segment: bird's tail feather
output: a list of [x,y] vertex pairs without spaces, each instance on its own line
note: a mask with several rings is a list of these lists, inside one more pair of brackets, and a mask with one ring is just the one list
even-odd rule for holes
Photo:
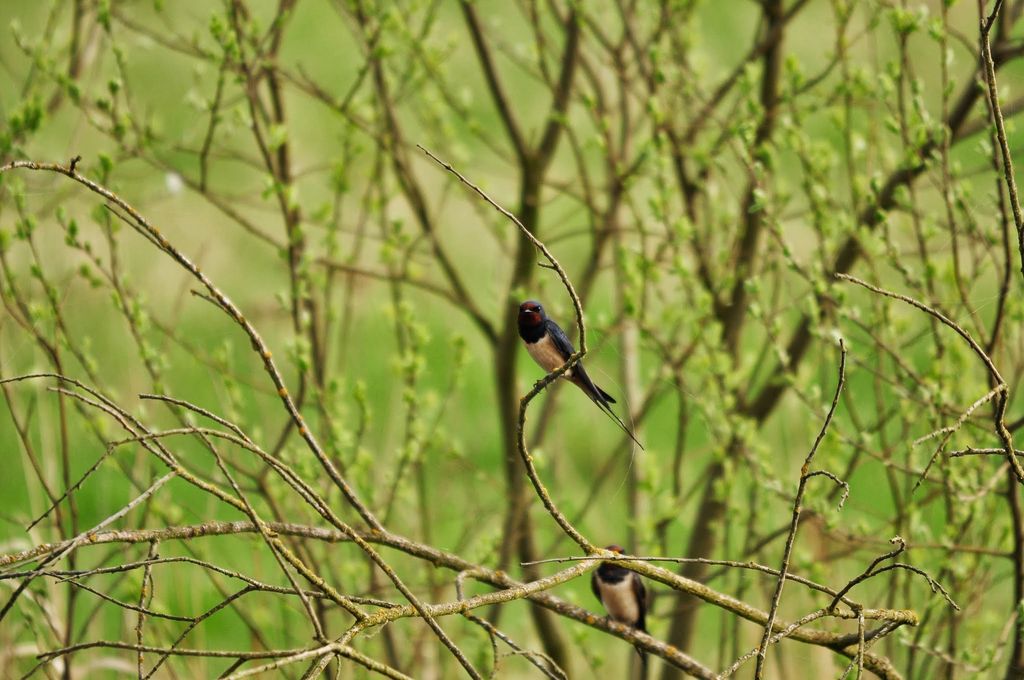
[[608,404],[597,402],[599,406],[601,406],[603,411],[607,413],[619,426],[637,445],[641,450],[645,450],[643,446],[631,431],[619,417],[611,408]]
[[569,379],[586,393],[590,399],[594,402],[615,421],[624,432],[644,451],[643,446],[630,430],[612,409],[609,404],[616,403],[614,399],[594,383],[582,366],[579,366],[574,375]]
[[639,656],[640,664],[640,676],[641,680],[646,680],[648,676],[648,660],[646,652],[638,646],[635,646],[636,651]]

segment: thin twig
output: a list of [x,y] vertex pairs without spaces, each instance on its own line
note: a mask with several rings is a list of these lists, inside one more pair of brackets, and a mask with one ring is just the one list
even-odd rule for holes
[[993,381],[997,387],[1003,386],[997,401],[994,416],[994,424],[997,435],[1004,445],[1003,449],[1008,462],[1013,470],[1018,482],[1024,485],[1024,468],[1014,454],[1012,435],[1006,426],[1005,415],[1009,397],[1007,384],[989,356],[967,331],[936,309],[907,296],[880,288],[850,275],[837,272],[836,277],[841,280],[852,282],[878,294],[905,302],[931,315],[953,330],[964,339],[988,370]]
[[[794,500],[791,523],[787,536],[778,578],[765,625],[761,643],[757,655],[755,678],[759,679],[763,676],[765,657],[779,605],[799,524],[803,499],[807,483],[814,475],[809,468],[821,442],[827,432],[837,407],[845,380],[845,371],[847,350],[844,341],[840,338],[839,345],[841,353],[838,374],[838,380],[831,405],[817,436],[802,466],[796,495]],[[830,474],[829,478],[836,480],[834,476]]]
[[1003,5],[1003,0],[996,0],[991,13],[985,18],[983,12],[985,0],[978,0],[980,30],[981,54],[987,88],[987,94],[1002,160],[1004,178],[1009,196],[1011,209],[1018,237],[1018,247],[1021,263],[1021,273],[1024,278],[1024,220],[1016,182],[1012,156],[1009,146],[1003,115],[999,100],[995,64],[993,59],[990,33],[999,12]]
[[517,430],[517,448],[526,467],[528,475],[537,493],[548,512],[565,533],[587,553],[595,553],[596,547],[580,533],[557,507],[539,476],[525,440],[525,427],[527,406],[548,385],[571,370],[587,353],[585,328],[582,305],[573,285],[562,266],[543,243],[532,234],[515,215],[500,205],[481,189],[466,178],[450,164],[441,160],[424,146],[417,146],[436,163],[456,177],[517,226],[523,236],[540,250],[553,267],[571,299],[576,313],[580,349],[569,357],[563,365],[549,373],[521,398]]

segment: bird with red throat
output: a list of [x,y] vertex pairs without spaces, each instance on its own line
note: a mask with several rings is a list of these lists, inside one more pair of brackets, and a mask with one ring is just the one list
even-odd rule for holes
[[[540,367],[549,373],[562,366],[575,351],[571,342],[563,330],[552,320],[548,317],[542,305],[535,300],[528,300],[519,305],[518,322],[519,335],[524,342],[529,354]],[[586,371],[581,361],[562,376],[577,386],[596,404],[617,423],[622,430],[643,450],[643,446],[612,409],[610,405],[616,403],[614,398],[595,384]]]

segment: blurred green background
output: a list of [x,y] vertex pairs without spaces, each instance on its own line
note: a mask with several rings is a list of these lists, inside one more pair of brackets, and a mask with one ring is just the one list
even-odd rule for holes
[[[912,441],[952,422],[991,387],[984,370],[954,333],[909,307],[831,278],[833,254],[850,237],[866,252],[854,274],[937,305],[982,339],[1002,314],[994,358],[1010,385],[1009,422],[1014,419],[1021,352],[1019,254],[1005,256],[982,98],[951,145],[948,183],[936,152],[911,192],[903,188],[876,230],[862,223],[888,177],[915,163],[974,72],[978,9],[971,3],[911,3],[810,1],[785,29],[776,128],[769,143],[759,145],[762,15],[756,2],[666,2],[673,20],[643,53],[665,89],[650,95],[614,3],[581,4],[582,60],[542,196],[538,232],[575,282],[597,267],[585,302],[591,376],[618,400],[623,418],[640,407],[626,396],[651,393],[651,408],[637,427],[645,452],[622,446],[616,426],[572,387],[556,386],[531,405],[529,428],[546,408],[557,409],[531,453],[557,504],[595,544],[623,543],[638,553],[758,561],[777,567],[783,541],[766,539],[789,521],[799,470],[835,389],[839,335],[849,347],[846,391],[813,466],[843,476],[852,493],[840,513],[825,479],[812,481],[791,569],[837,589],[862,572],[898,532],[913,546],[905,560],[943,582],[964,610],[957,615],[920,579],[899,571],[854,590],[864,606],[915,609],[925,625],[898,632],[877,647],[909,677],[1001,677],[1011,652],[1013,525],[997,459],[938,459],[926,484],[913,488],[939,440],[913,446]],[[397,533],[495,567],[507,503],[494,348],[451,296],[387,279],[398,274],[449,292],[449,285],[392,163],[401,154],[426,196],[431,221],[478,310],[499,332],[509,321],[509,301],[536,297],[575,340],[572,305],[553,271],[538,268],[527,286],[509,288],[520,233],[414,147],[429,147],[512,211],[518,211],[521,174],[457,2],[356,4],[303,0],[285,15],[277,56],[251,68],[279,69],[286,123],[258,124],[273,153],[287,146],[293,181],[275,186],[254,137],[244,75],[230,60],[232,2],[27,2],[0,3],[0,59],[4,157],[63,163],[80,154],[79,168],[133,205],[233,300],[270,346],[293,395],[312,378],[308,341],[294,327],[285,223],[278,197],[301,209],[302,275],[325,342],[323,389],[311,389],[303,414],[360,495]],[[62,348],[66,373],[95,386],[152,427],[175,427],[171,413],[139,393],[170,394],[229,418],[270,450],[288,419],[248,340],[224,313],[196,295],[197,281],[101,207],[98,197],[59,176],[9,171],[2,178],[6,317],[0,324],[0,372],[5,377],[53,368],[32,328]],[[525,137],[536,144],[548,115],[563,33],[563,4],[476,2],[505,89]],[[249,594],[242,611],[264,638],[257,641],[236,610],[219,612],[188,635],[188,648],[237,649],[307,646],[311,634],[301,605],[279,595]],[[59,537],[53,522],[24,530],[48,505],[11,418],[0,419],[2,554]],[[75,494],[80,529],[102,521],[164,471],[139,446],[118,447]],[[67,587],[47,582],[0,624],[6,674],[16,677],[33,666],[32,652],[60,646],[48,628],[66,605]],[[57,396],[40,380],[12,385],[7,403],[27,429],[52,490],[64,489]],[[134,528],[242,519],[242,515],[176,479],[116,526]],[[266,582],[286,583],[258,536],[161,543],[160,556],[195,554]],[[690,654],[716,670],[758,643],[760,628],[703,604]],[[191,565],[156,568],[153,609],[191,617],[223,600],[212,579]],[[634,658],[628,644],[562,619],[576,677],[620,677]],[[686,131],[715,89],[753,55],[684,155],[699,185],[696,221],[681,202],[666,130]],[[460,671],[421,623],[405,620],[392,625],[404,671],[416,677],[456,677]],[[122,433],[111,420],[75,407],[69,419],[70,480],[82,475]],[[401,600],[396,592],[369,584],[367,563],[351,544],[305,547],[339,590]],[[134,615],[80,592],[74,618],[77,640],[134,640]],[[737,286],[749,293],[740,348],[730,355],[696,263],[708,259],[722,300]],[[770,660],[772,677],[837,677],[846,663],[828,651],[789,642]],[[452,574],[386,549],[396,569],[429,602],[453,599]],[[358,521],[293,431],[279,453],[349,521]],[[611,245],[594,258],[611,169],[634,160]],[[270,476],[267,488],[250,487],[263,512],[314,526],[323,521]],[[767,217],[749,272],[734,260],[749,186]],[[767,609],[774,579],[730,570],[710,582],[716,588]],[[279,3],[246,2],[243,56],[268,47]],[[699,508],[708,492],[723,503],[713,555],[687,555]],[[131,653],[106,650],[75,655],[76,678],[135,673]],[[576,554],[528,490],[538,557]],[[773,372],[803,314],[814,319],[810,349],[793,377]],[[945,446],[998,446],[986,403]],[[483,668],[491,648],[483,631],[453,616],[443,626]],[[195,440],[177,438],[174,453],[190,470],[223,484],[213,458]],[[500,626],[525,647],[540,648],[524,602],[504,605]],[[395,150],[367,54],[381,60],[404,137]],[[1022,67],[1009,56],[999,75],[1013,150],[1022,140],[1012,117]],[[762,423],[743,404],[774,379],[789,385],[779,405]],[[78,566],[144,558],[148,546],[82,548]],[[655,587],[651,634],[665,639],[681,604]],[[123,601],[137,601],[141,574],[95,578],[94,586]],[[787,585],[779,616],[794,619],[828,602]],[[160,670],[174,676],[219,674],[227,661],[177,658]],[[640,3],[631,12],[642,35],[658,34],[662,7]],[[556,588],[555,595],[602,613],[582,579]],[[517,345],[517,396],[543,375]],[[536,672],[523,658],[507,657],[498,677],[529,677]],[[184,624],[150,619],[152,639],[168,644]],[[385,654],[385,636],[374,631],[355,645],[374,658]],[[81,72],[66,75],[78,7]],[[622,75],[599,38],[602,29],[621,43]],[[231,449],[231,465],[258,474],[259,460]],[[1002,43],[1015,55],[1023,32],[1008,24]],[[206,187],[200,187],[200,151],[210,140]],[[325,620],[336,637],[348,621],[334,610]],[[855,623],[826,621],[821,628],[855,633]],[[60,326],[46,297],[48,284],[59,302]],[[1008,297],[998,291],[1007,266],[1013,274]],[[352,95],[344,115],[326,105]],[[117,283],[103,277],[116,252]],[[350,275],[323,265],[326,261],[366,273]],[[675,376],[666,359],[686,355]],[[73,242],[92,246],[98,265]]]

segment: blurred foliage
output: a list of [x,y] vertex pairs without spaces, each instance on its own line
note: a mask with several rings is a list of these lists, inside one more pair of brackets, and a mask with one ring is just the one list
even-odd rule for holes
[[[912,571],[893,569],[850,593],[864,607],[913,609],[922,619],[872,646],[905,677],[1002,677],[1024,667],[1018,622],[1024,549],[1017,485],[1000,456],[949,457],[952,450],[1003,446],[992,425],[996,398],[979,405],[950,436],[919,439],[952,424],[994,385],[963,339],[921,310],[835,279],[843,271],[941,310],[977,338],[1009,383],[1005,422],[1021,426],[1021,258],[980,80],[977,5],[962,1],[862,0],[470,3],[479,31],[458,2],[10,0],[1,4],[0,159],[68,163],[130,203],[215,282],[262,334],[315,436],[358,494],[392,532],[520,576],[518,561],[574,554],[525,482],[509,429],[519,397],[541,376],[513,335],[517,301],[536,297],[574,339],[572,302],[514,225],[417,150],[428,147],[526,222],[570,273],[586,308],[589,369],[646,445],[641,453],[575,389],[556,385],[532,404],[528,425],[533,457],[557,504],[593,542],[627,544],[635,554],[754,561],[778,568],[801,465],[832,399],[841,336],[849,349],[846,391],[813,465],[849,482],[850,499],[837,511],[838,491],[820,477],[810,484],[790,570],[839,590],[902,536],[910,548],[899,560],[929,572],[962,608],[956,612]],[[347,522],[360,522],[295,430],[249,341],[186,273],[84,188],[56,175],[9,171],[0,176],[0,376],[57,371],[96,388],[156,430],[200,423],[195,415],[137,396],[151,391],[185,400],[227,418],[311,484]],[[126,436],[115,421],[35,380],[6,385],[0,444],[4,457],[2,554],[75,535],[110,516],[167,470],[137,445],[108,445]],[[95,639],[135,641],[135,614],[67,584],[38,578],[0,625],[0,674],[19,675],[33,668],[37,652]],[[310,644],[309,620],[299,601],[257,592],[196,626],[182,646],[207,649],[294,648]],[[650,631],[719,671],[757,644],[760,627],[654,586]],[[557,636],[538,631],[524,602],[505,604],[497,625],[521,645],[557,655],[559,635],[571,677],[623,675],[634,652],[593,629],[559,618]],[[356,640],[355,647],[417,677],[456,677],[461,671],[423,624],[400,621]],[[113,526],[133,529],[244,519],[239,512],[177,478]],[[250,453],[224,445],[221,455],[261,517],[312,525],[323,520]],[[341,592],[404,601],[354,546],[293,540],[295,553]],[[258,535],[162,542],[160,556],[196,556],[276,585],[289,585]],[[184,563],[154,567],[151,609],[190,617],[222,602],[228,580]],[[1019,0],[1003,6],[992,35],[1011,150],[1024,142],[1016,123],[1024,37]],[[770,677],[838,677],[848,659],[788,640],[769,655]],[[688,564],[683,573],[767,610],[775,580],[754,572]],[[454,600],[454,575],[399,551],[384,551],[390,563],[426,602]],[[77,678],[136,672],[132,653],[98,649],[72,655]],[[224,472],[198,439],[178,437],[173,453],[193,473],[231,490]],[[64,567],[83,569],[145,558],[149,545],[82,547]],[[443,626],[481,669],[492,663],[484,631],[454,618]],[[91,587],[135,604],[144,575],[136,570],[89,578]],[[779,617],[793,621],[830,599],[789,584]],[[211,676],[227,669],[227,660],[175,657],[161,671]],[[170,645],[186,624],[149,617],[146,640]],[[557,596],[600,613],[583,578],[555,589]],[[518,496],[530,506],[527,549],[508,535]],[[24,528],[104,456],[80,488],[29,533]],[[497,677],[531,677],[537,671],[519,655],[501,659]],[[351,618],[331,606],[323,616],[330,639],[342,635]],[[856,633],[856,622],[824,620],[821,629]],[[362,677],[363,669],[344,665],[341,677]]]

